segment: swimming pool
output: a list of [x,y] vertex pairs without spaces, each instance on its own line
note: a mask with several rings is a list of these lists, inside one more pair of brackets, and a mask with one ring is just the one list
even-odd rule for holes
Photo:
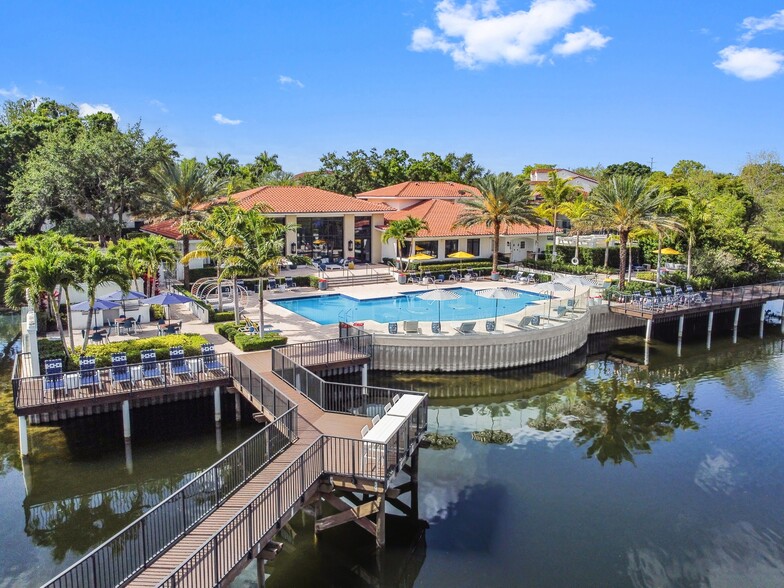
[[[299,314],[321,325],[331,324],[343,321],[349,322],[371,320],[383,323],[407,320],[437,321],[439,314],[439,302],[418,299],[417,295],[425,291],[417,291],[390,297],[362,300],[341,294],[317,296],[292,299],[273,300],[273,303]],[[440,302],[441,321],[458,321],[491,318],[495,316],[496,300],[479,297],[470,288],[448,288],[461,297]],[[520,294],[519,298],[498,301],[498,316],[514,313],[539,300],[546,299],[546,295],[516,289]]]

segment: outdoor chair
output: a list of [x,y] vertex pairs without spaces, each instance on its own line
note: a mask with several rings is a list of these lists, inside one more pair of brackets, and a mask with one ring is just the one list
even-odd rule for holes
[[524,316],[518,323],[514,323],[506,322],[507,326],[518,329],[524,329],[529,326],[530,326],[532,321],[532,317]]
[[377,415],[374,415],[371,422],[371,426],[375,426],[379,421],[380,419],[380,415],[376,414]]
[[559,319],[564,317],[567,311],[567,307],[565,306],[558,306],[555,310],[555,319]]
[[122,386],[127,383],[131,383],[131,376],[129,368],[127,364],[127,357],[125,353],[113,353],[111,356],[112,365],[111,372],[111,380],[113,385]]
[[362,427],[361,432],[361,437],[363,438],[367,435],[369,431],[369,427],[366,425]]
[[450,270],[450,275],[448,279],[451,281],[459,281],[461,280],[461,276],[457,269],[455,268]]
[[459,326],[455,328],[456,332],[463,335],[472,334],[475,332],[474,329],[477,322],[471,321],[473,322],[463,322]]
[[536,275],[533,273],[529,273],[527,277],[527,283],[531,284],[535,284],[536,282]]
[[270,278],[267,283],[267,290],[273,290],[271,291],[277,290],[278,285],[276,279],[272,278]]
[[155,350],[144,350],[141,352],[142,370],[142,378],[146,380],[149,379],[155,379],[162,378],[162,373]]
[[445,278],[444,274],[438,274],[436,278],[435,282],[439,283],[443,283],[445,282]]
[[570,299],[566,301],[566,305],[567,311],[574,313],[576,309],[576,302],[574,299]]
[[440,334],[441,332],[441,323],[436,321],[431,323],[431,332],[434,334]]
[[517,271],[517,273],[510,279],[515,282],[520,282],[524,283],[527,279],[523,271]]
[[435,280],[431,271],[425,271],[424,274],[423,283],[435,283]]
[[201,351],[204,371],[215,372],[222,374],[227,373],[227,369],[218,359],[215,352],[213,343],[201,344]]
[[535,326],[536,327],[541,325],[541,316],[539,315],[533,315],[531,318],[531,323],[530,321],[531,326]]
[[486,331],[490,333],[495,331],[496,326],[496,322],[489,320],[485,322],[485,325]]
[[384,412],[385,414],[389,412],[390,409],[391,411],[392,405],[391,403],[387,403],[384,407]]
[[102,344],[108,341],[108,336],[104,333],[100,332],[96,332],[90,335],[90,339],[91,343]]
[[93,387],[99,385],[99,377],[96,368],[96,361],[94,356],[82,356],[79,361],[79,387],[82,388]]
[[63,372],[63,363],[62,359],[51,359],[44,362],[45,371],[44,380],[44,391],[47,392],[51,391],[55,396],[58,390],[62,390],[64,392],[66,389],[65,380]]
[[134,325],[134,332],[137,333],[142,329],[141,324],[142,323],[141,314],[139,314],[136,319]]
[[294,289],[295,285],[294,281],[292,277],[285,277],[285,288],[288,289]]
[[388,323],[388,333],[391,334],[397,334],[398,332],[398,323],[396,322],[392,322]]
[[406,320],[403,324],[404,334],[419,334],[421,331],[418,325],[418,321]]
[[193,374],[185,359],[185,352],[182,346],[170,347],[170,371],[172,375],[188,379],[192,378]]
[[393,397],[392,401],[393,405],[397,403],[398,402],[400,398],[399,394],[395,394]]

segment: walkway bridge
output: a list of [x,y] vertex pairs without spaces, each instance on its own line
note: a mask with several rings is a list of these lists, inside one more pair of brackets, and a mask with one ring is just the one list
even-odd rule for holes
[[[58,588],[125,586],[224,586],[255,558],[260,565],[277,554],[276,534],[303,507],[325,501],[338,510],[337,514],[320,518],[316,524],[317,532],[351,521],[373,534],[379,547],[385,544],[385,504],[388,500],[405,514],[416,514],[416,494],[418,447],[427,427],[427,396],[421,393],[357,385],[326,382],[296,360],[313,354],[307,343],[240,355],[219,355],[224,373],[202,373],[202,385],[226,385],[253,404],[270,422],[255,435],[45,585]],[[52,403],[102,401],[116,393],[104,387],[85,396],[49,398],[42,383],[26,377],[24,382],[15,382],[14,389],[21,411],[37,406],[50,410]],[[322,350],[334,362],[368,362],[357,350],[369,349],[371,336],[342,330],[342,338],[319,342]],[[124,391],[126,399],[153,392],[148,386]],[[385,416],[364,438],[362,431],[376,414]],[[403,471],[410,479],[394,489],[391,482]],[[348,503],[333,492],[358,492],[363,498],[348,494]],[[162,395],[173,384],[167,380],[160,386]],[[400,500],[402,494],[410,492],[410,505]],[[314,365],[327,365],[319,359]]]

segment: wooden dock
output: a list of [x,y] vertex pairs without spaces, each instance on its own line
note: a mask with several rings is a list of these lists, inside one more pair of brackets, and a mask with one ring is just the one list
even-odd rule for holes
[[[294,514],[310,502],[325,500],[342,512],[323,519],[318,531],[351,521],[374,534],[378,545],[384,546],[384,504],[387,498],[404,507],[399,495],[409,491],[415,502],[417,448],[427,426],[427,398],[411,403],[411,392],[406,392],[410,401],[394,405],[401,411],[405,405],[415,405],[405,417],[390,417],[401,421],[384,443],[363,439],[363,427],[372,425],[370,415],[400,397],[401,391],[326,382],[294,361],[284,348],[229,357],[225,364],[230,389],[247,400],[271,422],[250,439],[152,509],[136,521],[45,585],[60,588],[75,586],[224,586],[255,558],[263,568],[263,560],[275,557],[272,539]],[[325,409],[308,390],[316,385],[323,400],[325,393],[340,397],[340,411]],[[346,503],[331,493],[336,490],[360,492],[371,500]],[[358,352],[356,339],[331,344],[350,354]],[[411,480],[395,490],[390,483],[401,470],[408,474]],[[273,365],[284,361],[290,369],[286,373],[274,371]],[[307,386],[296,389],[304,373]],[[202,381],[209,386],[220,380]],[[365,362],[361,355],[354,360]],[[409,511],[416,513],[413,503]]]

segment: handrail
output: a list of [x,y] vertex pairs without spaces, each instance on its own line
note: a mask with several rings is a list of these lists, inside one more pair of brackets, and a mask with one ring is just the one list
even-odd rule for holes
[[[220,381],[230,378],[230,352],[223,352],[208,356],[222,367],[216,368],[205,364],[205,356],[201,355],[182,358],[155,361],[160,373],[152,376],[145,372],[143,363],[126,364],[125,368],[130,377],[122,382],[112,380],[117,368],[113,367],[96,368],[97,382],[83,384],[80,371],[69,371],[57,375],[57,385],[49,385],[47,390],[46,382],[52,382],[52,377],[44,375],[14,379],[13,396],[15,410],[36,407],[50,407],[56,410],[60,405],[87,399],[109,399],[113,396],[120,395],[131,398],[139,392],[157,388],[167,389],[185,384]],[[188,368],[185,373],[172,370],[172,363],[178,368],[183,365]]]
[[43,586],[55,588],[119,586],[145,568],[171,545],[185,535],[218,507],[250,478],[266,466],[296,440],[297,407],[294,406],[188,483]]

